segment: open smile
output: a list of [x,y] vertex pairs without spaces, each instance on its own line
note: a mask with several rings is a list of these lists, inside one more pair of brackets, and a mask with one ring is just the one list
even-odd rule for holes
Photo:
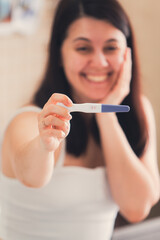
[[110,72],[106,74],[101,75],[103,74],[99,75],[99,74],[96,75],[95,73],[94,75],[90,74],[81,73],[81,77],[82,76],[87,80],[91,82],[98,83],[102,83],[108,80],[109,80],[109,79],[113,73],[114,72]]

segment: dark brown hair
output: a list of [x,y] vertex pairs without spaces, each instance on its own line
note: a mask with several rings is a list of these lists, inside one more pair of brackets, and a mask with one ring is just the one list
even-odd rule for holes
[[[48,64],[45,75],[40,87],[35,94],[33,99],[33,103],[41,107],[43,107],[51,95],[56,92],[66,94],[74,101],[72,97],[71,90],[65,75],[63,69],[60,65],[60,60],[61,56],[60,52],[62,44],[67,34],[67,30],[72,23],[79,18],[86,16],[92,17],[96,19],[103,20],[109,22],[118,29],[122,31],[126,38],[127,42],[127,46],[131,48],[132,56],[132,76],[130,90],[129,94],[122,103],[130,106],[130,112],[126,114],[122,113],[117,113],[118,120],[134,152],[139,156],[143,153],[147,140],[147,129],[145,117],[141,101],[140,71],[139,66],[135,41],[133,31],[129,19],[121,5],[115,0],[61,0],[58,5],[53,24],[50,44],[49,49],[49,55]],[[89,133],[93,134],[96,141],[100,144],[99,132],[94,116],[89,126],[87,125],[82,114],[78,113],[73,113],[73,118],[71,124],[71,128],[70,133],[67,138],[67,151],[72,154],[78,156],[85,152]]]

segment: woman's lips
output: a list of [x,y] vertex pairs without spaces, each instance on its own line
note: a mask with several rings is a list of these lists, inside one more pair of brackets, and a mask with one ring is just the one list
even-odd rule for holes
[[96,82],[102,82],[106,80],[106,75],[102,76],[97,76],[87,75],[86,78],[91,81]]
[[87,79],[88,80],[92,82],[99,83],[101,83],[107,80],[112,74],[112,72],[109,72],[109,73],[101,75],[99,75],[93,74],[95,75],[90,74],[86,74],[82,73],[81,75]]

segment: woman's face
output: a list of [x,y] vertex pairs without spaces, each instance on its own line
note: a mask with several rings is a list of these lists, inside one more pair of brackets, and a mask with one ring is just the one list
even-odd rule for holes
[[71,86],[73,95],[76,100],[80,102],[88,101],[97,102],[103,100],[111,90],[117,79],[120,69],[121,65],[123,61],[126,48],[126,39],[123,33],[108,22],[103,21],[88,17],[84,17],[77,20],[71,24],[67,32],[67,36],[63,42],[61,49],[61,55],[62,65],[64,69],[65,74]]

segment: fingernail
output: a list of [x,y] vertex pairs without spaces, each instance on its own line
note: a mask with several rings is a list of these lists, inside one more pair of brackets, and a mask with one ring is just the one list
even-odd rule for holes
[[70,121],[72,119],[72,115],[70,113],[69,115]]
[[72,115],[68,113],[67,115],[67,119],[70,120],[72,119]]
[[65,134],[62,130],[62,137],[65,137]]

